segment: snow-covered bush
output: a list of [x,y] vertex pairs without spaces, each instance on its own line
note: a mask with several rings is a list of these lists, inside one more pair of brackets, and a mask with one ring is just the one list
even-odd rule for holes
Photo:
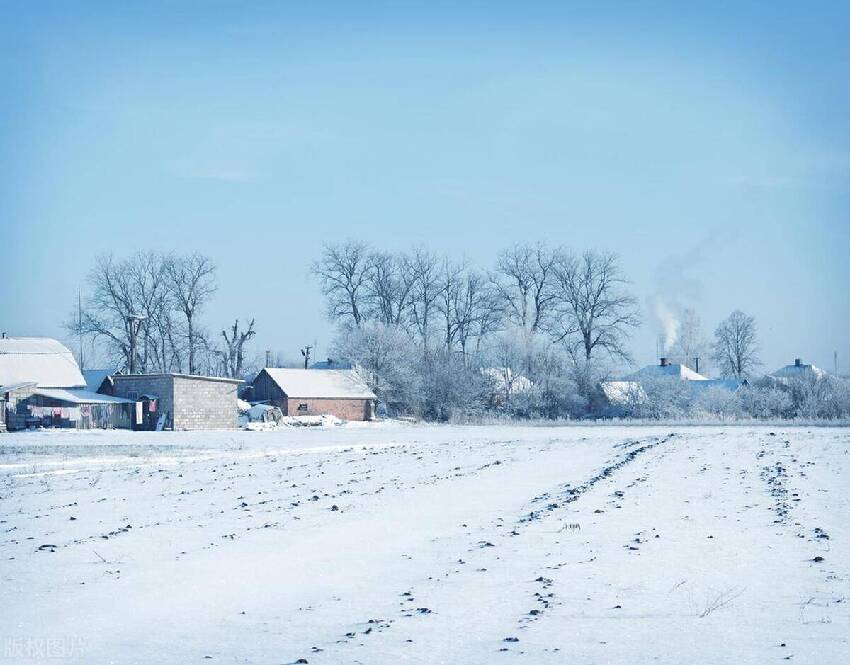
[[758,419],[785,418],[793,416],[794,412],[792,399],[787,391],[764,383],[758,383],[740,387],[736,394],[742,413]]
[[692,395],[687,382],[665,377],[643,379],[640,384],[646,398],[637,405],[637,417],[659,419],[680,418],[691,414],[690,405]]
[[691,404],[691,415],[697,416],[706,415],[723,419],[734,418],[740,416],[742,412],[741,405],[736,393],[724,387],[714,386],[697,392]]

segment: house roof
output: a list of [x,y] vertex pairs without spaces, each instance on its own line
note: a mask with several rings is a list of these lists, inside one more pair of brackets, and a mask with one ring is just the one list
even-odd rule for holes
[[83,389],[41,388],[37,388],[33,394],[52,399],[75,404],[99,404],[118,403],[122,404],[135,403],[131,400],[102,394]]
[[82,371],[86,384],[87,391],[97,392],[106,378],[116,373],[114,370],[106,369],[90,369]]
[[825,377],[827,373],[822,369],[811,364],[800,363],[790,364],[773,372],[772,376],[785,379],[798,377],[811,376],[820,379]]
[[114,382],[136,381],[167,377],[168,378],[178,378],[194,380],[231,383],[235,384],[244,383],[243,379],[237,379],[226,377],[220,377],[197,375],[177,373],[152,373],[148,374],[116,374],[110,375]]
[[694,371],[685,365],[677,363],[672,363],[665,365],[649,365],[624,378],[627,380],[640,380],[652,378],[661,378],[666,377],[683,380],[696,381],[703,381],[708,380],[706,377]]
[[353,367],[349,361],[329,358],[326,360],[315,362],[310,365],[310,369],[319,369],[323,370],[338,369],[352,369]]
[[704,381],[696,381],[688,385],[688,388],[697,392],[714,388],[721,388],[733,392],[739,389],[744,383],[743,381],[735,379],[708,379]]
[[0,338],[0,384],[6,385],[33,382],[39,386],[68,388],[73,387],[84,387],[86,383],[72,354],[65,346],[56,340],[48,338],[23,337],[19,338]]
[[641,401],[648,398],[640,382],[632,381],[613,380],[611,381],[603,381],[600,385],[602,391],[607,400],[612,404],[626,404],[634,400]]
[[354,370],[326,370],[271,368],[263,369],[288,397],[305,398],[373,399],[377,399],[375,395]]

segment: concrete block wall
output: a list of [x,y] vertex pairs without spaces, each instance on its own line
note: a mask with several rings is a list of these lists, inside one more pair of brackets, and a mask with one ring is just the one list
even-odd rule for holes
[[[114,385],[113,391],[114,396],[132,399],[138,399],[142,394],[156,395],[158,399],[156,412],[174,415],[174,403],[173,376],[169,375],[116,375],[113,377]],[[135,424],[135,414],[131,419]]]
[[229,429],[238,427],[237,394],[239,383],[210,378],[174,376],[174,398],[175,408],[173,417],[174,429],[202,430],[207,429]]

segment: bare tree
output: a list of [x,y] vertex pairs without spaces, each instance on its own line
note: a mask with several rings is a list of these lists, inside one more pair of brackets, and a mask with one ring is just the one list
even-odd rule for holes
[[535,245],[516,245],[501,252],[498,257],[494,282],[507,318],[516,325],[534,333],[544,325],[554,303],[555,294],[552,288],[557,252],[552,252],[539,243]]
[[222,330],[221,334],[225,341],[225,346],[223,350],[219,352],[224,362],[227,375],[232,378],[241,378],[245,358],[244,351],[245,344],[256,335],[254,328],[255,321],[252,317],[247,329],[239,330],[239,323],[238,318],[230,329],[230,333],[226,330]]
[[322,292],[327,299],[328,316],[335,321],[351,320],[356,326],[360,326],[364,316],[366,292],[365,285],[369,271],[369,249],[363,242],[347,241],[341,244],[326,244],[323,249],[321,258],[311,268],[312,274],[319,278]]
[[185,331],[189,373],[194,374],[199,370],[196,361],[196,353],[202,346],[197,328],[197,315],[206,304],[217,289],[215,274],[215,266],[209,258],[196,253],[186,256],[170,256],[166,259],[164,267],[168,282],[168,286],[176,308],[184,317],[186,325]]
[[558,258],[553,271],[557,301],[557,319],[552,328],[555,341],[562,342],[575,363],[588,363],[601,352],[609,357],[625,360],[631,359],[625,344],[631,329],[640,324],[636,299],[624,290],[627,281],[621,271],[615,255],[588,250],[579,257],[563,254]]
[[464,267],[444,258],[439,273],[439,291],[437,301],[437,309],[442,316],[444,343],[447,353],[452,353],[456,337],[459,331],[460,322],[458,318],[459,303],[463,281]]
[[440,285],[439,262],[436,256],[421,248],[416,248],[410,260],[410,268],[414,281],[412,290],[411,309],[412,320],[421,340],[423,348],[427,354],[429,342],[429,334],[433,325],[436,314],[437,302],[440,292]]
[[726,377],[741,379],[747,378],[760,363],[757,354],[756,327],[754,318],[736,309],[732,314],[719,324],[715,332],[715,340],[713,350],[713,359],[722,375]]
[[406,322],[410,311],[415,275],[409,260],[406,256],[380,252],[374,252],[369,255],[366,273],[365,291],[369,306],[370,317],[387,325],[401,325]]
[[168,293],[162,278],[162,256],[154,252],[139,252],[121,261],[116,261],[112,255],[99,255],[87,278],[90,290],[82,314],[65,327],[74,333],[106,340],[110,357],[116,362],[120,360],[126,367],[134,366],[144,372],[151,367],[159,369],[166,354],[161,353],[163,336],[167,328],[164,323],[169,304]]
[[695,359],[699,357],[701,361],[699,371],[704,371],[708,365],[707,343],[703,334],[701,320],[697,312],[689,308],[685,308],[682,313],[676,341],[671,350],[674,356],[681,358],[682,362],[696,371],[697,369]]
[[501,321],[497,305],[496,296],[491,284],[482,273],[470,271],[464,275],[453,310],[455,318],[456,334],[462,357],[466,364],[470,351],[470,342],[474,339],[476,343],[476,351],[480,350],[480,343],[485,337],[499,328]]

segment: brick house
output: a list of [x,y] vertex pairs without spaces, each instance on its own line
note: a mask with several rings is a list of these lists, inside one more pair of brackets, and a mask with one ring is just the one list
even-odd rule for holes
[[353,370],[325,370],[303,369],[266,368],[261,370],[252,383],[253,388],[252,401],[267,403],[279,407],[285,416],[307,415],[332,415],[344,420],[365,421],[374,419],[376,396]]
[[230,429],[238,427],[237,390],[241,380],[235,379],[169,373],[165,374],[125,375],[115,374],[111,378],[110,394],[137,401],[134,429],[151,430],[161,428],[180,430]]

